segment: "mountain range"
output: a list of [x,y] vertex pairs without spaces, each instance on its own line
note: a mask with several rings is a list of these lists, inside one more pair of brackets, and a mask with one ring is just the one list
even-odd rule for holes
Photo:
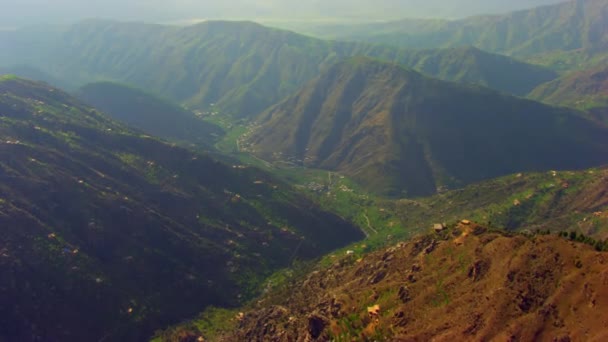
[[355,40],[407,47],[426,48],[442,48],[464,46],[474,46],[483,50],[530,59],[536,62],[547,64],[557,69],[577,68],[583,62],[600,62],[605,61],[608,51],[608,29],[605,24],[608,20],[608,3],[604,0],[572,0],[567,2],[518,11],[502,15],[478,16],[454,21],[438,20],[408,20],[360,25],[344,25],[322,26],[308,31],[319,36],[345,40]]
[[[353,177],[373,192],[407,197],[428,195],[445,186],[452,187],[522,171],[583,168],[608,162],[608,128],[586,119],[576,111],[557,108],[503,94],[477,86],[465,86],[433,79],[395,64],[359,57],[335,65],[290,97],[261,114],[256,125],[242,143],[243,148],[268,160],[281,160],[311,167],[338,171]],[[472,166],[476,161],[483,161],[483,167]]]
[[58,89],[9,76],[0,77],[0,193],[0,263],[2,270],[0,277],[0,339],[10,341],[42,340],[47,341],[83,340],[143,340],[159,327],[189,317],[208,305],[233,305],[252,296],[258,282],[275,269],[288,266],[293,260],[313,258],[363,237],[359,229],[335,215],[322,210],[287,185],[254,168],[221,163],[205,155],[169,144],[130,129]]
[[556,74],[549,70],[471,48],[428,50],[408,50],[368,44],[325,41],[248,22],[207,22],[183,28],[157,25],[103,21],[85,21],[57,34],[51,32],[42,45],[40,35],[34,32],[13,32],[18,39],[10,35],[0,40],[5,49],[0,57],[0,65],[27,64],[72,84],[81,84],[101,80],[111,80],[129,84],[152,91],[195,109],[205,109],[214,103],[225,112],[242,117],[249,117],[262,111],[298,89],[324,69],[347,57],[363,55],[395,62],[446,80],[481,84],[506,92],[522,96],[541,84],[556,78]]
[[[417,0],[344,1],[339,0],[303,2],[238,0],[234,3],[201,4],[198,8],[265,17],[290,9],[292,17],[303,18],[344,9],[337,18],[319,18],[315,23],[349,23],[308,29],[320,39],[247,21],[205,21],[188,26],[90,19],[68,26],[42,26],[0,31],[0,341],[221,341],[542,340],[563,342],[606,339],[608,216],[608,6],[607,0],[534,0],[547,6],[505,14],[453,19],[409,19],[375,23],[373,16],[400,18]],[[533,1],[440,0],[444,6],[433,11],[438,16],[528,7]],[[52,23],[54,14],[76,18],[82,9],[102,14],[105,3],[85,5],[72,0],[34,6],[28,17],[45,14]],[[137,6],[150,9],[151,4],[128,0],[119,7],[122,16],[147,17],[162,5],[131,16]],[[157,17],[193,17],[182,1]],[[427,11],[439,0],[427,0],[418,10]],[[8,14],[26,6],[20,3],[9,7]],[[61,11],[70,2],[75,12]]]

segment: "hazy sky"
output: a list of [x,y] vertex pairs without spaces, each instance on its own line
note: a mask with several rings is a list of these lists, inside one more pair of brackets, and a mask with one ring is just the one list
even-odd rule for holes
[[276,18],[297,18],[301,19],[336,18],[391,19],[410,17],[458,17],[532,7],[543,4],[562,2],[566,0],[222,0],[69,0],[0,0],[0,28],[43,23],[70,23],[89,18],[100,18],[160,22],[201,18]]

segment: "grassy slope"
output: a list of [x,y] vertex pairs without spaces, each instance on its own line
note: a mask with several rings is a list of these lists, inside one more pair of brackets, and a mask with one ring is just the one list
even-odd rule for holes
[[[473,184],[463,188],[428,197],[409,199],[391,200],[369,194],[348,179],[334,174],[330,183],[326,172],[316,172],[291,169],[291,181],[303,188],[322,206],[358,224],[369,235],[365,248],[354,246],[348,248],[361,251],[410,237],[414,234],[424,231],[436,223],[451,222],[465,218],[471,219],[489,226],[518,231],[523,229],[560,231],[571,230],[600,239],[608,239],[608,199],[605,192],[608,188],[608,171],[604,169],[595,169],[584,171],[566,171],[542,173],[529,173],[513,175]],[[319,191],[312,188],[311,183],[323,184],[325,190]]]
[[56,89],[3,75],[0,79],[0,179],[0,202],[1,252],[0,299],[6,305],[1,307],[0,340],[97,340],[103,338],[133,340],[143,339],[156,328],[192,315],[209,304],[233,305],[255,293],[259,281],[273,269],[286,266],[295,259],[313,258],[363,236],[357,229],[334,215],[323,211],[285,184],[254,168],[235,168],[203,155],[167,144],[132,131]]

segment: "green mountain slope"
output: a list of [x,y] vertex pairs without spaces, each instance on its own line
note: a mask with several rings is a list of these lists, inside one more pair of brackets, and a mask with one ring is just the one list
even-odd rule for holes
[[[455,21],[425,20],[408,20],[385,23],[339,27],[322,27],[315,30],[318,35],[341,39],[351,39],[409,47],[423,47],[430,48],[472,45],[484,50],[504,54],[525,57],[536,55],[547,55],[547,59],[552,54],[561,53],[561,58],[551,57],[556,68],[564,68],[560,64],[566,62],[573,56],[585,51],[588,59],[595,55],[608,52],[608,30],[605,24],[608,20],[608,3],[604,0],[572,0],[564,3],[515,12],[506,15],[474,17]],[[575,64],[568,67],[576,67]]]
[[529,97],[538,100],[551,104],[568,106],[588,111],[602,121],[608,120],[608,67],[604,66],[596,68],[570,73],[563,76],[558,79],[539,86],[530,93]]
[[73,87],[71,85],[40,70],[26,65],[17,65],[10,67],[0,67],[0,75],[14,75],[23,78],[36,81],[45,82],[52,86],[57,87],[64,89],[70,89]]
[[174,140],[205,145],[211,144],[223,134],[223,130],[219,127],[202,120],[192,113],[177,105],[155,95],[136,88],[120,84],[108,82],[99,82],[86,85],[79,89],[76,96],[96,108],[101,110],[117,120],[156,136]]
[[334,66],[290,97],[271,108],[260,116],[258,124],[241,144],[243,148],[269,160],[281,160],[312,167],[343,172],[365,185],[367,189],[379,193],[413,196],[428,195],[445,186],[451,187],[521,171],[578,168],[599,165],[608,161],[608,129],[587,120],[574,111],[546,106],[542,104],[505,95],[480,87],[468,87],[428,78],[416,72],[396,65],[363,58],[354,58]]
[[255,169],[223,164],[203,155],[139,135],[57,89],[11,76],[1,76],[0,81],[0,264],[0,341],[139,340],[146,338],[157,328],[192,315],[208,305],[233,305],[251,296],[259,280],[276,268],[286,266],[295,259],[311,258],[363,237],[359,230],[336,216],[323,211],[284,184]]
[[[35,62],[37,66],[59,77],[68,77],[75,82],[84,83],[99,79],[123,82],[154,91],[193,108],[202,109],[216,103],[226,112],[243,116],[256,114],[282,99],[316,76],[322,70],[346,57],[362,55],[389,60],[447,80],[476,83],[523,96],[538,85],[554,79],[556,75],[551,71],[507,58],[472,49],[440,50],[406,50],[368,44],[329,42],[247,22],[207,22],[184,28],[166,26],[100,21],[87,21],[72,27],[54,41],[53,48],[48,51],[47,60]],[[27,46],[27,39],[21,37],[17,42]],[[15,55],[16,61],[22,56]]]

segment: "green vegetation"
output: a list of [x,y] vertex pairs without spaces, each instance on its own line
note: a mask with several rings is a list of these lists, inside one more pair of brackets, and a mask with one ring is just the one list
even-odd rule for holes
[[[274,323],[268,329],[310,331],[311,323],[323,325],[319,340],[378,340],[397,336],[393,323],[407,325],[408,315],[402,307],[416,290],[424,295],[410,309],[458,310],[460,285],[468,281],[467,294],[489,266],[479,257],[487,241],[477,236],[489,230],[488,239],[512,238],[525,245],[526,238],[572,245],[549,234],[608,251],[608,170],[533,172],[540,170],[579,170],[608,162],[606,63],[606,8],[600,0],[587,0],[497,17],[480,17],[457,21],[405,21],[334,30],[336,36],[366,41],[359,43],[320,40],[247,22],[205,22],[189,28],[93,20],[29,39],[23,30],[0,35],[3,51],[0,62],[21,61],[36,66],[0,69],[58,84],[91,82],[77,91],[80,101],[46,84],[26,81],[12,75],[0,75],[0,175],[5,181],[0,183],[0,302],[0,340],[143,340],[156,331],[155,341],[214,339],[241,329],[259,329],[256,319]],[[475,249],[456,248],[450,243],[470,233],[455,223],[463,219],[472,220]],[[418,238],[410,245],[400,243],[447,221],[449,229]],[[505,94],[521,95],[570,108],[557,108]],[[164,331],[158,330],[204,310],[197,318]],[[581,270],[590,264],[578,255],[568,265]],[[478,48],[518,57],[554,70],[483,51]],[[535,261],[522,268],[542,275]],[[263,310],[258,316],[244,316],[241,311]],[[369,42],[421,48],[414,50]],[[380,314],[368,311],[376,305],[382,308]],[[256,339],[253,334],[235,340]]]
[[0,82],[0,176],[11,181],[0,183],[0,198],[9,199],[0,201],[1,250],[0,265],[3,270],[0,287],[12,290],[0,292],[0,301],[8,304],[0,307],[0,339],[27,340],[33,335],[55,340],[97,340],[104,338],[115,340],[143,340],[155,330],[193,315],[208,306],[235,306],[257,295],[263,280],[277,270],[291,265],[294,260],[310,260],[364,237],[356,227],[335,215],[323,210],[279,179],[253,167],[237,168],[199,153],[146,137],[114,121],[63,92],[46,85],[14,78]]
[[99,82],[86,85],[78,90],[77,95],[82,100],[109,115],[114,119],[153,135],[179,142],[201,146],[211,145],[223,135],[223,130],[217,126],[208,123],[193,113],[173,103],[154,94],[126,85],[108,82]]
[[567,106],[585,111],[593,118],[601,122],[608,123],[608,67],[603,65],[599,67],[590,68],[585,70],[572,72],[564,75],[558,79],[540,86],[530,93],[529,97],[533,99],[556,105]]
[[6,75],[0,75],[0,82],[1,82],[9,81],[14,80],[18,78],[14,75],[8,74],[4,74]]
[[[608,132],[605,127],[584,118],[576,111],[551,107],[473,86],[464,86],[428,78],[414,71],[392,64],[359,57],[354,60],[336,64],[296,93],[270,109],[258,118],[258,123],[241,143],[241,149],[252,152],[263,159],[295,165],[338,171],[353,178],[369,192],[410,198],[434,194],[438,189],[455,187],[520,171],[583,168],[604,164],[608,157]],[[480,160],[484,165],[475,165]]]
[[178,326],[162,331],[157,331],[155,336],[150,342],[178,342],[184,339],[191,338],[196,339],[204,330],[207,340],[213,340],[226,332],[235,329],[237,322],[238,310],[234,309],[231,310],[222,308],[210,307],[203,312],[195,319],[185,325]]
[[567,232],[569,231],[563,231],[559,232],[559,236],[569,239],[571,241],[581,242],[594,247],[596,251],[608,251],[608,239],[601,240],[599,239],[595,239],[591,237],[584,234],[579,234],[575,231]]
[[[46,50],[36,52],[46,58],[41,61],[32,61],[33,65],[47,71],[52,71],[54,76],[77,84],[105,80],[111,80],[131,84],[162,95],[196,110],[207,111],[215,107],[227,114],[250,118],[292,93],[327,67],[349,57],[362,55],[398,63],[446,80],[481,84],[503,91],[525,96],[532,88],[557,77],[552,71],[501,56],[489,54],[476,49],[462,48],[439,50],[408,50],[370,44],[326,41],[246,22],[207,22],[184,28],[167,26],[101,21],[88,21],[74,26],[42,46],[52,45]],[[8,54],[24,50],[6,48]],[[21,45],[26,46],[28,39],[21,37]]]
[[314,33],[335,39],[354,40],[415,48],[440,48],[464,46],[474,46],[483,50],[528,59],[532,62],[548,65],[558,70],[567,70],[580,69],[580,65],[588,65],[592,62],[597,62],[606,56],[606,27],[602,24],[608,21],[606,1],[600,0],[588,0],[586,1],[570,1],[550,6],[542,7],[496,16],[480,16],[455,21],[435,20],[403,20],[399,21],[358,25],[335,25],[317,28]]

